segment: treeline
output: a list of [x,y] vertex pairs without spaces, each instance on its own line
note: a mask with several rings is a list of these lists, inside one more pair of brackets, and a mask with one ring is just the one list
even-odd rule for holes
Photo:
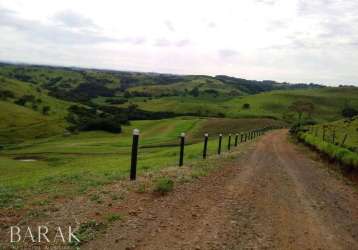
[[323,87],[316,84],[295,84],[281,83],[269,80],[263,81],[258,81],[220,75],[214,77],[199,75],[179,75],[148,73],[130,72],[107,70],[100,70],[76,68],[24,65],[0,64],[0,74],[12,78],[26,82],[40,85],[44,88],[48,89],[50,94],[54,97],[70,101],[88,102],[90,100],[97,97],[110,97],[126,95],[126,98],[135,97],[150,97],[154,96],[159,97],[169,96],[190,95],[194,96],[210,94],[215,97],[219,93],[214,93],[214,89],[209,93],[201,89],[199,93],[197,87],[179,91],[174,88],[170,91],[153,94],[145,91],[130,91],[131,87],[139,86],[158,85],[169,85],[179,83],[186,83],[190,84],[194,81],[198,80],[203,81],[207,84],[214,83],[218,81],[230,85],[234,89],[230,92],[221,93],[228,96],[236,96],[243,93],[250,94],[255,94],[268,91],[280,89]]
[[122,130],[121,125],[127,125],[133,120],[150,120],[170,118],[177,116],[177,115],[171,112],[155,112],[147,111],[139,109],[136,105],[130,105],[126,108],[119,108],[111,106],[101,106],[87,107],[75,105],[68,108],[69,113],[65,119],[72,125],[67,129],[73,132],[76,131],[83,131],[100,130],[109,132],[114,133],[120,133]]
[[280,83],[275,81],[269,80],[260,81],[252,80],[248,80],[240,78],[233,77],[222,75],[218,75],[214,78],[221,81],[224,83],[229,84],[239,89],[240,90],[249,94],[256,94],[269,91],[283,89],[294,89],[309,88],[307,87],[314,88],[321,88],[325,86],[311,83],[310,84],[306,84],[302,83],[298,84]]

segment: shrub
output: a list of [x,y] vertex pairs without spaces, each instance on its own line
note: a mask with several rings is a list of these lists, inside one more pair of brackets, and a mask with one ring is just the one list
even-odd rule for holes
[[246,104],[243,104],[242,108],[245,109],[250,109],[250,104],[248,103],[244,103]]
[[6,90],[0,90],[0,100],[7,100],[9,98],[14,98],[15,96],[13,92]]
[[174,184],[174,182],[170,179],[167,177],[164,177],[160,178],[156,181],[154,191],[160,193],[162,195],[163,195],[173,190]]
[[44,106],[42,109],[42,113],[45,115],[48,115],[51,108],[48,106]]

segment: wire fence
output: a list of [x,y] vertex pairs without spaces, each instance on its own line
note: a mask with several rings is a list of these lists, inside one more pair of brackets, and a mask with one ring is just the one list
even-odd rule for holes
[[[226,147],[229,152],[231,151],[232,147],[236,147],[240,144],[245,142],[250,141],[262,135],[268,131],[279,127],[270,126],[266,127],[234,134],[233,133],[229,133]],[[140,131],[134,128],[132,136],[131,164],[130,169],[130,180],[136,180],[137,174],[138,153],[138,149],[140,145],[139,141],[140,135]],[[186,135],[185,133],[181,133],[179,137],[179,153],[178,166],[183,166],[185,157]],[[203,137],[203,145],[202,158],[207,160],[209,139],[209,134],[205,133]],[[223,135],[221,132],[218,137],[217,148],[217,154],[220,155],[225,149],[225,145],[223,145]]]

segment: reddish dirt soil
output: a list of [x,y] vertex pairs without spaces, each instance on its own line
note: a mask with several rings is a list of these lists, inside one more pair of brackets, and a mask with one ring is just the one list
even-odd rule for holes
[[200,180],[178,186],[168,196],[156,197],[149,193],[129,195],[126,204],[120,211],[127,211],[126,220],[115,222],[104,233],[80,248],[83,249],[237,249],[358,249],[358,189],[336,173],[328,170],[327,164],[313,158],[313,153],[307,152],[300,147],[289,142],[286,129],[269,133],[257,140],[255,147],[248,150],[245,155],[240,155],[235,164],[223,166]]

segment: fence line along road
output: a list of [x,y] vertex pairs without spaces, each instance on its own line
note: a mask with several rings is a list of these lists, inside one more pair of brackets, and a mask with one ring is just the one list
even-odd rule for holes
[[[139,143],[139,139],[140,133],[139,129],[133,129],[133,136],[131,157],[130,180],[136,180],[137,168],[138,151]],[[280,128],[271,126],[270,127],[266,127],[258,129],[243,132],[235,134],[235,141],[234,146],[236,147],[240,144],[249,140],[252,140],[257,137],[263,135],[266,131],[271,130],[275,128]],[[184,164],[185,135],[185,133],[181,133],[179,139],[180,137],[179,150],[179,166],[183,166]],[[207,159],[207,153],[208,141],[209,137],[208,133],[205,133],[204,136],[203,159]],[[220,155],[222,150],[222,143],[223,135],[221,132],[219,135],[217,154]],[[232,134],[229,132],[228,139],[228,150],[230,153],[231,147],[231,138]],[[239,134],[240,135],[240,143],[239,141]]]

